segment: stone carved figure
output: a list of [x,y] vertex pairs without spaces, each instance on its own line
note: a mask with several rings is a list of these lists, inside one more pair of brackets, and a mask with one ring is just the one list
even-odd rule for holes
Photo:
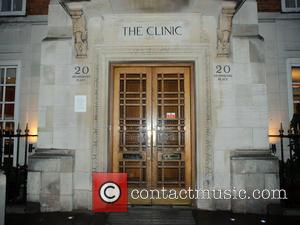
[[222,8],[221,14],[219,18],[219,22],[217,38],[218,39],[217,48],[217,55],[220,56],[229,56],[230,52],[230,38],[232,27],[232,21],[233,15],[235,11],[235,4],[227,4],[229,5],[224,5]]
[[84,15],[82,10],[81,9],[77,9],[75,10],[71,10],[70,12],[73,24],[73,31],[75,44],[76,56],[78,58],[83,58],[87,57],[87,52],[88,48],[87,37],[86,23]]

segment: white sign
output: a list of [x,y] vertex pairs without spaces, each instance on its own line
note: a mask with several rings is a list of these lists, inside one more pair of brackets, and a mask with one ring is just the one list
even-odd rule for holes
[[233,68],[231,64],[214,64],[214,70],[213,68],[214,74],[214,76],[217,80],[222,81],[227,81],[232,78]]
[[75,95],[74,102],[74,111],[77,112],[86,112],[86,109],[87,97],[83,95],[77,95],[76,97]]

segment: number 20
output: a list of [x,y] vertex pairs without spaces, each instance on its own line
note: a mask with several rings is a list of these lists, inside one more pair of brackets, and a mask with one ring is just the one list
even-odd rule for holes
[[81,66],[75,66],[75,72],[73,73],[77,74],[81,74],[81,73],[86,75],[87,74],[89,73],[89,67],[87,66],[79,67]]
[[222,66],[220,65],[216,65],[216,73],[218,73],[219,74],[223,72],[227,74],[231,72],[231,69],[229,65]]

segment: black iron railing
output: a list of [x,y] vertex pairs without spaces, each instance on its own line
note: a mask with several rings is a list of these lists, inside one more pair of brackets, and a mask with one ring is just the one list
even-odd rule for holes
[[25,130],[21,131],[19,124],[18,127],[15,131],[13,128],[3,129],[0,126],[0,169],[3,170],[6,175],[7,179],[7,186],[6,190],[8,203],[11,202],[26,202],[27,184],[27,168],[28,156],[33,150],[33,143],[30,143],[30,138],[36,138],[37,135],[30,134],[27,124]]
[[290,128],[285,131],[283,128],[282,123],[277,135],[269,135],[270,138],[277,138],[277,145],[273,143],[270,146],[273,153],[277,155],[277,146],[279,147],[280,151],[278,155],[280,164],[279,167],[280,183],[280,187],[287,191],[288,199],[288,203],[295,204],[300,204],[300,144],[300,129],[290,126]]

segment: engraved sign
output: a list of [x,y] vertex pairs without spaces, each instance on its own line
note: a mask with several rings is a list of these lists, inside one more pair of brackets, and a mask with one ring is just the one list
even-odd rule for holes
[[214,64],[214,76],[216,80],[221,81],[227,81],[232,78],[232,65],[230,64]]
[[79,82],[83,81],[87,81],[91,76],[90,73],[91,75],[91,67],[88,65],[84,65],[74,64],[72,70],[73,70],[72,73],[72,78]]
[[181,21],[168,22],[160,23],[146,22],[142,22],[121,23],[118,28],[119,38],[127,41],[131,40],[173,40],[171,41],[178,40],[182,40],[186,39],[189,35],[190,28],[188,24]]
[[150,25],[147,25],[143,26],[123,26],[122,28],[124,37],[125,36],[179,36],[183,35],[183,27],[180,25],[164,25],[160,26]]

